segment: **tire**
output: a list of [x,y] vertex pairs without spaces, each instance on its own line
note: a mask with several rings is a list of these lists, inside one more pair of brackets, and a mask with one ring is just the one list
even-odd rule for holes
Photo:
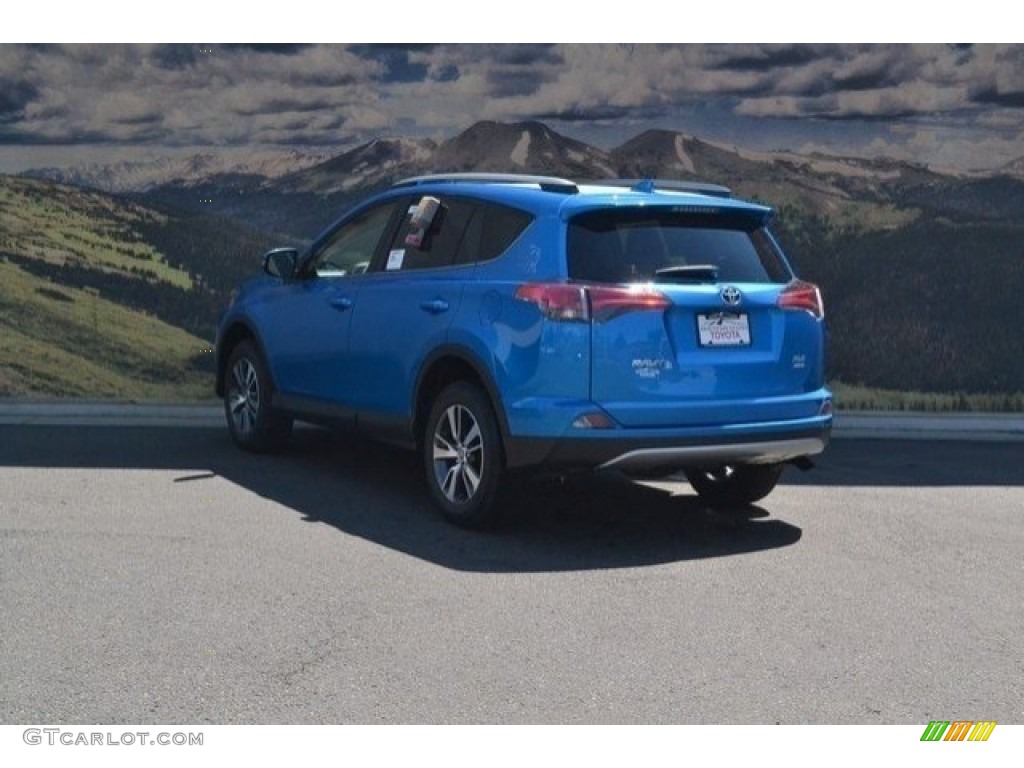
[[284,445],[291,434],[293,422],[291,417],[269,407],[274,389],[267,367],[260,352],[252,341],[247,340],[239,343],[229,357],[225,373],[224,398],[225,415],[230,433],[236,444],[247,451],[264,453],[279,451]]
[[737,506],[750,504],[767,496],[775,487],[784,468],[784,464],[765,464],[763,465],[725,465],[713,468],[686,469],[686,477],[701,498],[713,506]]
[[500,434],[493,408],[487,396],[476,386],[466,381],[459,381],[446,387],[432,404],[423,435],[423,458],[427,482],[432,498],[449,521],[462,527],[480,529],[493,527],[500,517],[495,501],[504,470],[504,460]]

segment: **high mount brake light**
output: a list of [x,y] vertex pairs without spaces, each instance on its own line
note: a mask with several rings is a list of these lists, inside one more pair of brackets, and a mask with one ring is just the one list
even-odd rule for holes
[[632,311],[663,310],[669,307],[671,302],[665,295],[646,284],[618,285],[600,285],[557,283],[533,283],[520,286],[516,292],[516,298],[533,303],[538,306],[544,316],[555,321],[603,322]]
[[783,290],[778,298],[777,305],[781,308],[785,309],[806,310],[819,319],[824,318],[824,309],[820,289],[814,284],[799,280],[792,280]]

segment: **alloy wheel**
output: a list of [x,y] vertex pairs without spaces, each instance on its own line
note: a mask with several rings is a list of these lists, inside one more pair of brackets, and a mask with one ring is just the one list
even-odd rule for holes
[[472,499],[480,485],[485,470],[483,438],[480,427],[473,413],[462,404],[452,404],[446,409],[437,423],[432,440],[432,455],[434,471],[438,486],[450,503],[462,504]]
[[259,379],[255,367],[248,358],[242,357],[237,360],[231,373],[228,395],[230,414],[234,428],[240,435],[249,436],[256,428],[260,405],[260,390]]

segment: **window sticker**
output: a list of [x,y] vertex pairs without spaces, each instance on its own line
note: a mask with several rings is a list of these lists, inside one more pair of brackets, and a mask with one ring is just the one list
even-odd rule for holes
[[426,196],[421,199],[412,212],[410,223],[410,230],[405,239],[405,245],[415,248],[422,248],[427,235],[441,206],[440,200],[430,196]]
[[405,249],[394,249],[389,252],[389,254],[386,265],[386,270],[400,270],[404,261]]

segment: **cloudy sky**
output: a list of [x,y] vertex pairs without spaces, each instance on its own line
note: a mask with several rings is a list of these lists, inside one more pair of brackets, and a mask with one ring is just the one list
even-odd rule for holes
[[608,148],[649,127],[668,128],[743,147],[899,157],[943,167],[992,168],[1024,156],[1024,45],[681,44],[671,45],[566,44],[562,45],[241,45],[195,44],[40,45],[0,44],[0,171],[85,160],[212,147],[239,152],[258,147],[316,148],[336,151],[375,136],[451,136],[480,119],[504,120],[541,119],[563,133]]

